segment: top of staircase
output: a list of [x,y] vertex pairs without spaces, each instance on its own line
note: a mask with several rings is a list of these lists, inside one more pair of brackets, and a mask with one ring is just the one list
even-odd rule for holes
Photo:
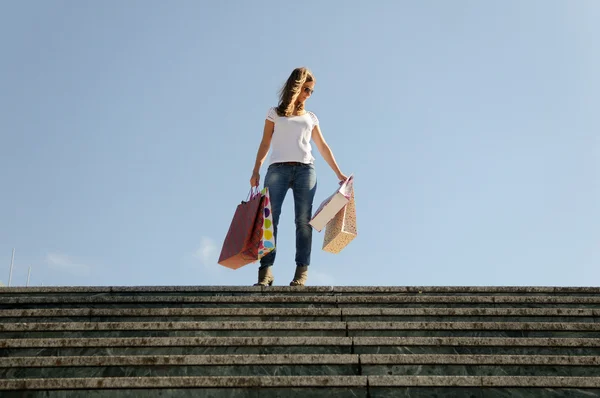
[[567,294],[571,293],[600,294],[600,286],[298,286],[293,287],[287,286],[272,286],[268,287],[252,286],[195,286],[191,285],[169,286],[55,286],[33,287],[8,287],[0,286],[0,294],[29,293],[132,293],[136,292],[145,293],[261,293],[274,293],[343,294],[411,294],[444,293],[485,294],[511,293],[522,294]]

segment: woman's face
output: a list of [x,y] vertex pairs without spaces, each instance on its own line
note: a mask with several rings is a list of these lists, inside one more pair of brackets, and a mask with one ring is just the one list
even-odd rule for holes
[[298,102],[300,103],[304,103],[312,94],[314,90],[315,82],[314,81],[310,82],[305,82],[298,97]]

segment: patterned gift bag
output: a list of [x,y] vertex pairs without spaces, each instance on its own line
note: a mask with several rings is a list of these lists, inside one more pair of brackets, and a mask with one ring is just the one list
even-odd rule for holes
[[346,205],[327,223],[323,243],[323,250],[332,253],[337,254],[351,242],[357,235],[356,212],[355,206],[354,191],[352,186],[348,204]]
[[262,234],[258,249],[258,259],[260,259],[275,249],[275,243],[274,230],[270,198],[268,188],[264,188],[261,192],[262,198],[263,200],[261,204],[263,217],[262,224]]

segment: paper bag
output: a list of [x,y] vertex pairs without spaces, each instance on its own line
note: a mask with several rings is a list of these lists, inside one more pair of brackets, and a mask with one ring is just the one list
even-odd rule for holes
[[259,192],[252,194],[252,191],[249,200],[243,201],[238,205],[223,244],[218,262],[219,264],[232,269],[237,269],[243,266],[256,261],[258,257],[258,249],[262,234],[262,228],[260,235],[255,232],[255,226],[263,198]]
[[260,259],[275,249],[275,244],[274,229],[270,198],[268,188],[264,188],[261,192],[262,198],[261,207],[262,217],[257,217],[257,219],[261,221],[257,223],[256,228],[260,228],[261,239],[259,243],[257,259]]
[[332,253],[337,254],[351,242],[357,235],[356,209],[355,208],[354,190],[351,187],[351,196],[349,202],[327,223],[323,244],[323,250]]
[[351,175],[334,193],[323,201],[313,216],[309,224],[318,231],[321,232],[328,222],[349,202],[351,193],[353,188],[353,176]]

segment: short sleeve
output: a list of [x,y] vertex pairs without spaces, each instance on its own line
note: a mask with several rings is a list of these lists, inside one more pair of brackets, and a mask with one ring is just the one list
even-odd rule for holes
[[313,112],[309,112],[310,117],[313,122],[313,127],[317,125],[319,125],[319,121],[317,117]]
[[272,107],[268,110],[267,114],[266,119],[274,122],[278,116],[276,110],[276,108]]

